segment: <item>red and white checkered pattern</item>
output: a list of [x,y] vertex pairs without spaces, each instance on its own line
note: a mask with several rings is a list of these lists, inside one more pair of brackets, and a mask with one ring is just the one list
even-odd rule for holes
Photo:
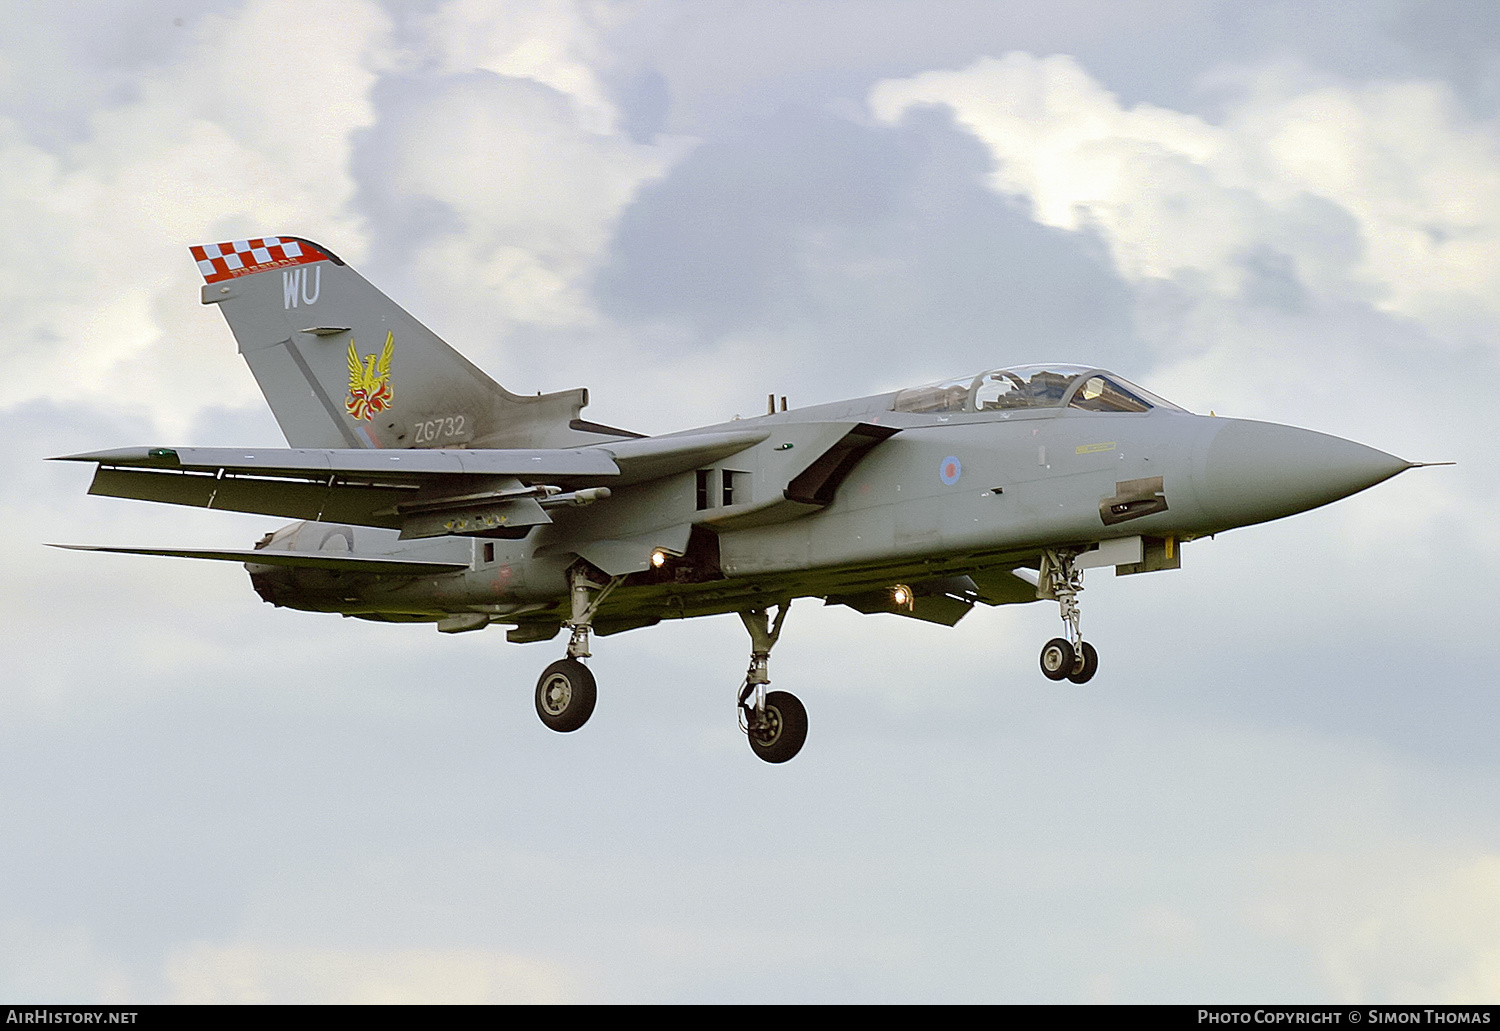
[[206,282],[212,283],[273,269],[325,260],[327,256],[310,243],[290,238],[252,238],[252,239],[205,245],[192,246],[190,249]]

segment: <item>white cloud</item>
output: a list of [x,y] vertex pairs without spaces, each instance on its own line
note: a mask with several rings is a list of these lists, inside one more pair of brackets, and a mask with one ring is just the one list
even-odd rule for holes
[[598,73],[610,60],[607,30],[630,17],[627,10],[617,5],[586,0],[524,0],[497,5],[479,0],[452,0],[433,14],[427,25],[429,44],[443,71],[452,74],[481,68],[503,76],[533,80],[569,97],[583,129],[602,136],[615,131],[618,113]]
[[426,84],[416,113],[390,131],[368,173],[407,202],[436,201],[457,218],[457,231],[430,237],[403,255],[423,288],[482,340],[520,324],[581,328],[597,324],[586,286],[619,215],[644,182],[663,173],[689,146],[681,139],[639,145],[615,130],[616,115],[599,74],[609,64],[607,31],[624,17],[611,5],[551,2],[495,8],[459,1],[413,21],[399,41],[379,4],[254,0],[231,14],[203,16],[167,58],[132,73],[128,88],[92,110],[76,143],[41,143],[16,122],[0,119],[0,217],[10,229],[0,245],[0,356],[8,373],[0,384],[0,407],[38,398],[86,402],[146,414],[166,437],[179,436],[202,407],[258,404],[259,395],[216,312],[195,303],[199,281],[187,245],[280,231],[324,240],[357,264],[368,248],[352,157],[357,133],[396,115],[377,109],[373,94],[382,74],[412,74]]
[[459,226],[424,246],[415,260],[419,278],[464,325],[500,327],[519,322],[549,326],[590,324],[596,320],[586,290],[587,276],[607,246],[615,220],[643,183],[663,173],[685,148],[679,140],[643,146],[619,134],[592,132],[562,94],[544,85],[508,77],[454,80],[408,121],[388,154],[383,172],[401,196],[437,200],[459,217]]
[[407,203],[436,202],[455,219],[406,256],[420,290],[466,334],[465,347],[483,361],[483,346],[521,326],[591,330],[603,326],[589,294],[589,278],[606,251],[618,218],[644,184],[668,171],[691,147],[689,139],[665,137],[639,144],[618,128],[619,114],[603,78],[613,68],[612,36],[639,14],[611,4],[552,0],[501,5],[454,0],[418,22],[421,35],[410,49],[429,88],[386,127],[379,170],[389,191]]
[[255,391],[217,321],[198,311],[193,296],[200,282],[185,249],[192,244],[273,232],[332,235],[356,253],[362,245],[358,222],[347,207],[355,189],[347,165],[352,133],[375,117],[367,97],[386,49],[387,18],[375,3],[259,1],[230,16],[209,16],[198,22],[196,39],[175,62],[144,70],[134,82],[130,98],[92,112],[84,139],[54,151],[30,140],[14,122],[0,122],[0,218],[9,228],[0,246],[0,338],[7,375],[0,387],[0,406],[40,397],[89,400],[114,407],[143,409],[179,431],[199,405],[247,403]]
[[1440,852],[1391,843],[1355,860],[1348,856],[1310,855],[1277,858],[1269,865],[1273,888],[1249,909],[1249,920],[1264,932],[1298,941],[1312,951],[1336,999],[1347,1002],[1481,1004],[1491,1002],[1500,988],[1500,855]]
[[1464,117],[1446,84],[1414,80],[1353,85],[1304,84],[1272,70],[1257,76],[1220,125],[1144,102],[1128,109],[1068,55],[1039,58],[1015,51],[1001,58],[983,58],[964,69],[932,71],[877,83],[869,97],[876,117],[892,123],[916,105],[942,105],[989,147],[998,163],[991,182],[998,191],[1028,199],[1039,222],[1068,229],[1095,228],[1102,234],[1122,275],[1134,281],[1188,276],[1219,296],[1237,295],[1247,284],[1246,261],[1269,249],[1289,258],[1301,283],[1329,296],[1368,298],[1385,311],[1442,321],[1479,312],[1492,321],[1500,304],[1500,153],[1492,127]]

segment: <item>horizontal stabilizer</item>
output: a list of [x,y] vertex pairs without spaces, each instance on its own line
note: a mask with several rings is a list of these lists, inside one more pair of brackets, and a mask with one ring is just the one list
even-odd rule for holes
[[349,555],[306,553],[276,550],[215,550],[117,547],[70,545],[49,545],[69,550],[230,561],[248,564],[284,566],[334,571],[409,576],[420,576],[455,572],[469,568],[467,564],[432,561],[402,560],[379,557],[362,557]]

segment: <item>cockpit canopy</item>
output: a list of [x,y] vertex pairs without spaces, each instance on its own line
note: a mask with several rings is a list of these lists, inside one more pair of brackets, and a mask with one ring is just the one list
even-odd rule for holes
[[892,410],[911,413],[1009,411],[1067,407],[1096,412],[1144,413],[1154,408],[1185,410],[1113,374],[1100,369],[1073,365],[1029,365],[987,371],[979,374],[901,390],[895,397]]

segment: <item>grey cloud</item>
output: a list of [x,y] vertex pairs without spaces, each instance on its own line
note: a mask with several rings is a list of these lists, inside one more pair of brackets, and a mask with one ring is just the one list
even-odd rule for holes
[[195,0],[191,3],[165,3],[160,0],[100,0],[59,4],[23,1],[0,8],[0,38],[4,38],[7,61],[0,65],[0,115],[16,120],[33,142],[48,149],[62,150],[86,137],[89,119],[99,107],[131,100],[142,71],[171,61],[194,43],[204,17],[243,6],[242,0]]
[[672,102],[670,86],[666,78],[655,68],[645,68],[630,76],[616,92],[616,101],[621,110],[621,129],[636,143],[648,143],[667,127]]
[[666,19],[654,40],[631,40],[635,50],[662,70],[676,97],[672,124],[676,132],[696,132],[815,95],[859,99],[872,81],[938,68],[965,66],[980,55],[997,56],[1011,50],[1072,54],[1117,93],[1127,107],[1145,101],[1213,118],[1219,104],[1211,83],[1222,67],[1287,62],[1354,79],[1449,76],[1480,113],[1493,111],[1500,77],[1485,41],[1493,37],[1500,17],[1486,0],[1433,5],[1415,0],[1327,0],[1317,3],[1282,0],[1254,2],[1147,0],[1101,4],[1080,0],[1047,4],[957,0],[920,6],[899,0],[824,0],[792,6],[694,2],[691,12]]
[[1091,236],[1041,227],[1019,206],[995,195],[982,182],[991,165],[984,149],[935,111],[921,112],[896,129],[866,127],[834,115],[790,107],[767,120],[705,143],[659,182],[649,185],[624,215],[595,291],[602,311],[626,322],[684,324],[699,347],[737,331],[799,331],[815,349],[805,357],[822,373],[837,367],[846,375],[841,388],[853,391],[883,387],[891,365],[955,374],[973,366],[1065,358],[1139,366],[1142,360],[1130,326],[1130,295]]
[[1308,294],[1297,274],[1295,263],[1291,256],[1272,248],[1263,246],[1254,249],[1240,257],[1239,264],[1246,275],[1241,290],[1241,297],[1246,304],[1268,306],[1291,312],[1303,311],[1308,301]]
[[[511,78],[480,70],[461,75],[393,74],[381,77],[372,93],[372,102],[379,115],[373,126],[355,132],[350,171],[359,187],[353,205],[365,215],[371,255],[364,273],[389,292],[402,287],[412,254],[437,237],[464,232],[464,219],[448,203],[394,179],[390,166],[399,163],[403,138],[441,116],[446,99],[469,95],[488,105],[503,108],[508,102],[552,108],[562,113],[567,107],[567,99],[549,87],[532,81]],[[525,143],[500,139],[492,142],[498,148]],[[494,189],[505,190],[505,183],[494,183]]]
[[1468,101],[1474,114],[1481,117],[1500,116],[1500,10],[1486,0],[1451,0],[1451,2],[1406,5],[1392,20],[1392,34],[1402,40],[1413,55],[1417,73],[1451,81],[1460,96]]

